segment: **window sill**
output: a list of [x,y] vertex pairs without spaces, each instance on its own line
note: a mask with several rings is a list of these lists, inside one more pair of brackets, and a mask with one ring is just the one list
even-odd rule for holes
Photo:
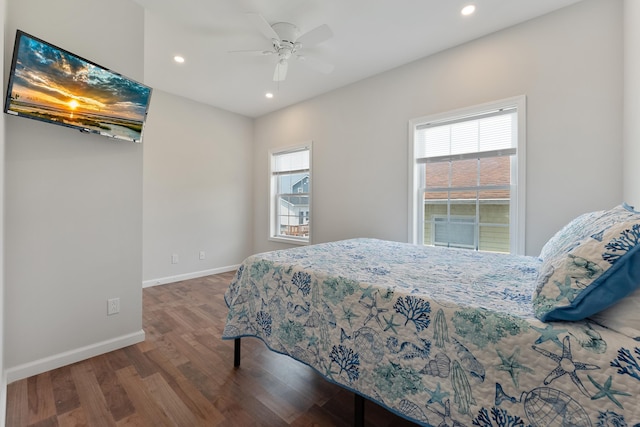
[[307,239],[303,239],[292,237],[288,237],[272,236],[267,239],[270,241],[284,243],[300,245],[309,245],[311,242]]

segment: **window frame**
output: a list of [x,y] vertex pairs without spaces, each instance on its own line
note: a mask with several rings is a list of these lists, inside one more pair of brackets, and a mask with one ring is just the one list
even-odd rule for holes
[[[269,183],[270,187],[269,194],[269,235],[268,240],[270,241],[301,245],[306,245],[311,244],[312,228],[312,186],[313,182],[312,175],[312,141],[308,141],[302,144],[292,146],[270,149],[268,153],[269,169]],[[306,195],[309,201],[308,208],[305,212],[304,217],[309,225],[308,236],[289,236],[279,234],[279,202],[281,194],[277,192],[278,188],[277,181],[278,174],[274,172],[275,160],[278,155],[283,155],[302,151],[308,151],[309,159],[309,168],[304,170],[308,171],[309,187],[308,193],[302,193],[298,192],[289,195]]]
[[408,211],[408,242],[415,244],[423,244],[424,234],[424,197],[420,191],[421,185],[420,164],[416,160],[416,148],[415,135],[417,127],[430,123],[447,122],[469,119],[488,112],[515,107],[517,120],[515,133],[517,138],[516,145],[516,158],[511,171],[512,175],[511,182],[517,183],[510,186],[510,230],[510,253],[524,255],[525,249],[526,152],[526,95],[520,95],[513,97],[412,119],[408,123],[409,146],[408,151],[409,174],[408,197],[409,204]]

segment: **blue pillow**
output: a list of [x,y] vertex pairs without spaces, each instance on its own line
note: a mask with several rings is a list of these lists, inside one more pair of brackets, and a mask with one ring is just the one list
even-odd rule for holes
[[627,204],[623,204],[610,210],[594,213],[587,217],[590,221],[580,221],[580,226],[573,237],[564,235],[562,245],[546,252],[539,273],[537,287],[533,296],[533,304],[536,317],[543,321],[561,320],[572,321],[584,319],[607,308],[640,287],[640,214]]

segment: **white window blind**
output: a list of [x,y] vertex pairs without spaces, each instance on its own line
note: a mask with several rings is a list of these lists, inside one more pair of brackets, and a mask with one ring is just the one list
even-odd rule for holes
[[443,162],[476,158],[494,157],[504,155],[513,155],[516,151],[513,135],[516,113],[515,109],[505,109],[494,112],[448,121],[429,123],[417,126],[414,138],[416,161],[420,163]]
[[274,163],[272,171],[273,175],[299,173],[309,170],[309,150],[305,148],[289,152],[277,153],[274,157]]

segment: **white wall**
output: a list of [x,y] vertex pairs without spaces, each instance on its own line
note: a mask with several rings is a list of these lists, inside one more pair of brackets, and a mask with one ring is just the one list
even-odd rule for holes
[[[145,133],[144,173],[143,258],[143,276],[145,285],[152,285],[234,269],[251,252],[252,236],[252,137],[253,123],[251,119],[156,90],[154,94]],[[171,254],[177,254],[179,263],[171,264]],[[205,260],[199,260],[199,251],[205,251]]]
[[[143,145],[112,140],[22,118],[7,117],[5,121],[6,134],[5,195],[5,331],[5,363],[9,382],[144,339],[142,328],[142,183]],[[8,4],[5,32],[5,69],[9,65],[16,29],[18,28],[139,81],[143,79],[143,42],[144,13],[142,8],[129,0],[56,0],[12,0]],[[107,298],[120,297],[122,309],[118,315],[106,317]]]
[[624,199],[629,203],[640,209],[640,153],[640,97],[640,3],[636,0],[624,0],[624,7],[624,93],[624,162],[623,166],[624,174]]
[[527,96],[527,147],[526,254],[537,255],[545,241],[567,221],[582,212],[616,206],[622,198],[622,1],[586,0],[570,7],[418,61],[258,119],[255,123],[254,187],[255,221],[254,251],[282,248],[283,244],[268,242],[268,188],[267,153],[269,149],[314,140],[312,237],[315,243],[358,236],[407,241],[407,137],[407,124],[409,119],[523,94]]

